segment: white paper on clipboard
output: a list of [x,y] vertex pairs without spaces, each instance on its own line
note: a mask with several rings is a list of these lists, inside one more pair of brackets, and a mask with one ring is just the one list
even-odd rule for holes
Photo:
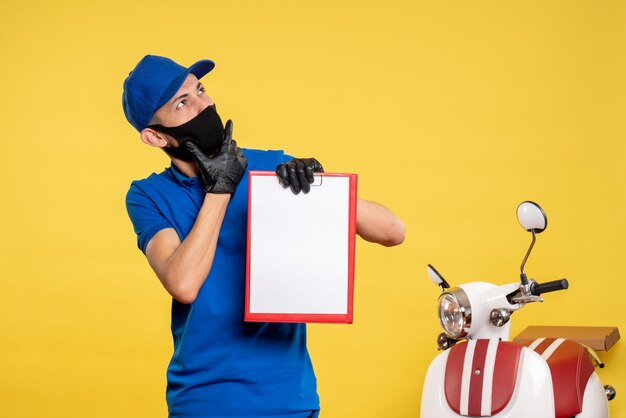
[[352,323],[352,311],[354,264],[354,246],[356,218],[356,175],[329,173],[318,175],[308,194],[301,193],[296,195],[282,187],[273,172],[260,172],[250,171],[249,176],[248,252],[245,320],[250,321],[293,322],[329,322]]

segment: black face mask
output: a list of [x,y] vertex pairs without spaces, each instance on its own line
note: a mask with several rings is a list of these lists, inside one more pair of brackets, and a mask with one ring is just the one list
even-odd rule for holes
[[179,147],[166,146],[162,149],[171,156],[186,161],[194,161],[193,157],[183,145],[188,141],[194,142],[205,155],[209,156],[219,149],[223,141],[224,133],[224,128],[221,119],[216,111],[215,105],[211,105],[205,109],[192,119],[185,123],[174,127],[168,127],[158,124],[150,125],[149,128],[165,133],[175,138],[179,142]]

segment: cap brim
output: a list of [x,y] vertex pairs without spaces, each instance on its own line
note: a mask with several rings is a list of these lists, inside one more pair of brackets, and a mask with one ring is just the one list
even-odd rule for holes
[[215,67],[215,63],[211,60],[202,60],[195,63],[188,68],[186,76],[190,73],[194,74],[198,79],[203,77]]
[[215,67],[215,63],[211,60],[206,59],[197,62],[192,65],[180,76],[173,81],[166,89],[157,104],[156,109],[158,109],[170,100],[180,88],[189,74],[194,74],[199,79],[206,75],[208,73]]

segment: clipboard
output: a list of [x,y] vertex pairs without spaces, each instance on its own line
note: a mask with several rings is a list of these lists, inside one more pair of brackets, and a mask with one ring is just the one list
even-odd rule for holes
[[354,272],[356,222],[357,174],[323,173],[316,174],[309,194],[300,193],[296,195],[281,185],[275,173],[268,171],[249,171],[249,192],[245,310],[244,321],[256,322],[341,323],[351,324],[353,320]]

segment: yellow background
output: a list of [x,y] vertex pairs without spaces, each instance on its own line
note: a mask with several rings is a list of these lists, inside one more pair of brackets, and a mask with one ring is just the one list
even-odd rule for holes
[[[518,1],[207,1],[169,2],[143,1],[40,1],[4,3],[0,17],[0,133],[3,139],[0,155],[0,286],[0,417],[165,417],[165,370],[172,348],[169,330],[169,299],[138,249],[123,203],[130,182],[167,166],[165,155],[142,144],[122,113],[120,97],[125,76],[145,53],[169,56],[186,65],[208,56],[218,65],[204,81],[223,118],[233,118],[235,138],[245,147],[286,150],[295,156],[316,156],[328,171],[358,172],[360,197],[385,203],[407,223],[406,243],[391,250],[360,241],[357,247],[355,325],[310,325],[310,348],[316,369],[324,417],[418,417],[424,371],[436,353],[435,342],[439,329],[434,310],[438,291],[428,280],[425,267],[430,261],[453,283],[480,279],[502,284],[515,281],[529,237],[515,221],[515,206],[526,198],[540,202],[548,214],[549,228],[540,238],[526,271],[542,281],[568,277],[571,287],[513,315],[513,335],[530,324],[614,325],[626,332],[624,249],[626,201],[626,3],[606,0]],[[603,357],[608,366],[598,374],[619,391],[611,406],[614,417],[626,416],[626,344],[622,341]]]

